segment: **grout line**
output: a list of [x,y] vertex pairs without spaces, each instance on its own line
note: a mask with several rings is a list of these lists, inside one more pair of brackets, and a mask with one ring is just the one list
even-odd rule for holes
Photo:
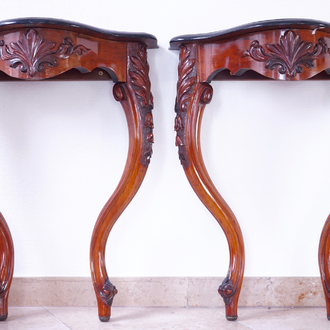
[[41,306],[54,317],[62,324],[68,328],[68,329],[73,330],[71,328],[64,323],[55,315],[49,310],[44,306]]
[[[197,325],[195,324],[201,325],[209,321],[213,320],[213,318],[209,318],[199,321],[189,321],[185,322],[185,321],[182,323],[178,321],[179,322],[174,324],[168,325],[160,325],[144,328],[139,329],[142,330],[152,330],[163,329],[169,327],[171,328],[169,329],[174,329],[181,328],[181,330],[183,326],[187,326],[189,327],[184,329],[189,329],[190,327],[188,326],[193,325]],[[255,330],[255,329],[245,326],[246,327],[251,330]],[[228,322],[230,322],[229,320]],[[212,328],[213,330],[213,327]]]
[[239,321],[237,321],[237,323],[247,328],[248,329],[253,330],[257,330],[255,328],[251,328],[251,327],[244,324]]

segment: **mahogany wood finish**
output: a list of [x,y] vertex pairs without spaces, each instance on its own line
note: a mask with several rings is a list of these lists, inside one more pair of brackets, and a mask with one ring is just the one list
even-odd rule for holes
[[[58,79],[81,80],[84,75],[87,79],[98,80],[108,80],[109,78],[115,82],[113,89],[114,98],[121,103],[127,119],[129,134],[129,148],[125,168],[118,186],[101,212],[96,222],[92,236],[90,250],[90,264],[92,278],[97,300],[100,320],[106,321],[110,320],[112,300],[117,290],[108,277],[105,264],[105,255],[106,243],[110,232],[115,222],[133,198],[140,186],[146,173],[152,153],[153,133],[153,121],[152,116],[153,100],[150,88],[149,73],[149,67],[147,61],[147,48],[157,48],[157,41],[154,36],[143,33],[136,34],[102,30],[89,26],[67,21],[41,18],[26,18],[16,20],[0,22],[0,70],[7,75],[1,74],[0,80],[16,78],[27,80]],[[7,315],[7,299],[12,273],[13,264],[12,260],[13,252],[9,231],[2,217],[0,218],[3,235],[6,239],[0,241],[2,254],[1,284],[0,299],[0,313]],[[83,75],[78,75],[74,69],[78,69]]]
[[327,315],[328,320],[330,320],[330,214],[326,221],[322,231],[319,246],[319,257],[318,255],[319,263],[320,273],[325,296]]
[[13,275],[14,265],[14,249],[13,242],[9,228],[4,218],[0,212],[0,275],[0,321],[6,320],[8,315],[8,297]]
[[[243,278],[244,268],[244,246],[242,234],[237,220],[229,207],[218,192],[207,172],[202,156],[200,140],[200,130],[204,108],[212,99],[212,88],[210,84],[211,80],[238,78],[242,75],[242,79],[257,79],[263,78],[291,81],[309,79],[324,72],[330,72],[330,24],[313,20],[284,19],[252,23],[227,30],[207,34],[187,35],[175,37],[170,42],[170,49],[179,50],[180,54],[178,72],[177,95],[175,106],[176,117],[175,119],[176,141],[179,151],[179,158],[189,181],[195,192],[223,229],[229,245],[230,259],[228,274],[218,290],[224,301],[226,308],[226,316],[228,320],[235,320],[237,316],[237,306]],[[330,220],[329,217],[322,233],[319,256],[321,273],[329,316],[330,310]]]

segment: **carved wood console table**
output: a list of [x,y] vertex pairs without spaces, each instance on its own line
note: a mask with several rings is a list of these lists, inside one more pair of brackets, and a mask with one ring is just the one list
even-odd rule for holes
[[[202,117],[205,106],[211,102],[213,92],[210,81],[220,79],[229,79],[230,74],[233,78],[252,73],[251,77],[263,77],[281,80],[288,80],[292,81],[308,79],[324,71],[330,73],[330,24],[313,20],[284,19],[252,23],[228,30],[208,34],[186,35],[173,38],[170,42],[170,49],[180,50],[180,55],[178,71],[177,96],[175,106],[176,116],[175,120],[176,144],[179,149],[179,158],[189,181],[195,192],[223,229],[228,242],[230,254],[230,263],[228,273],[218,290],[224,301],[226,308],[226,316],[228,320],[235,320],[237,316],[237,306],[243,278],[244,268],[244,246],[242,234],[238,223],[232,211],[216,189],[207,171],[202,157],[200,139],[200,133]],[[330,318],[330,215],[322,232],[319,251],[319,258],[322,281],[326,298],[328,318]]]
[[[105,250],[108,236],[115,222],[137,192],[145,176],[152,153],[153,133],[153,119],[152,114],[153,100],[150,88],[149,73],[149,67],[147,61],[147,48],[157,48],[157,41],[154,36],[143,33],[136,34],[102,30],[92,27],[67,21],[50,19],[29,18],[0,22],[0,66],[1,80],[11,80],[15,78],[27,80],[58,79],[71,79],[112,80],[116,83],[113,88],[114,98],[121,103],[127,119],[129,134],[129,146],[127,160],[122,177],[116,189],[102,210],[96,222],[92,236],[90,250],[90,262],[92,279],[97,299],[100,321],[106,321],[110,319],[113,298],[117,291],[114,285],[109,281],[105,264]],[[10,283],[12,278],[13,252],[9,230],[2,216],[0,216],[0,238],[1,258],[0,281],[0,316],[4,319],[7,314],[7,300]]]

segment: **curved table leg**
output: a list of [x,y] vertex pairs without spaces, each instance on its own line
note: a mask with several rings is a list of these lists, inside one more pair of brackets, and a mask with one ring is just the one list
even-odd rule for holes
[[187,177],[191,185],[195,192],[223,229],[228,242],[230,254],[230,263],[228,273],[225,279],[218,289],[218,291],[223,298],[226,306],[226,318],[229,320],[237,320],[237,305],[243,279],[244,267],[244,246],[242,234],[238,223],[233,213],[221,196],[217,190],[208,174],[201,154],[200,133],[202,115],[206,104],[210,102],[212,98],[212,88],[208,83],[198,83],[195,63],[196,61],[194,44],[190,46],[181,46],[179,70],[179,78],[177,88],[178,92],[175,109],[177,113],[175,124],[175,130],[177,131],[176,144],[179,148],[179,157],[184,168]]
[[0,267],[0,321],[6,320],[8,315],[8,297],[13,275],[14,263],[14,252],[13,241],[10,232],[9,228],[4,218],[0,212],[0,214]]
[[327,317],[330,321],[330,214],[326,221],[322,231],[319,246],[318,259],[321,278],[322,283],[324,291],[325,298],[327,311]]
[[121,103],[126,115],[129,133],[129,146],[128,155],[124,171],[120,181],[116,189],[104,207],[99,216],[95,225],[91,241],[90,254],[90,260],[92,279],[97,299],[99,316],[101,321],[108,321],[110,318],[113,298],[117,291],[115,287],[110,281],[107,274],[105,262],[105,253],[106,243],[110,232],[116,221],[135,195],[139,188],[145,176],[152,152],[153,134],[153,123],[151,111],[153,107],[153,102],[148,75],[149,70],[145,45],[136,43],[128,43],[129,62],[128,67],[128,83],[116,83],[114,87],[113,92],[115,99]]

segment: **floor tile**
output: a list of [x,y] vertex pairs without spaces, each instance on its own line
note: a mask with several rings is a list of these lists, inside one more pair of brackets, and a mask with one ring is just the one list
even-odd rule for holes
[[113,307],[111,321],[103,323],[99,321],[96,307],[10,307],[8,320],[0,323],[0,330],[31,330],[69,330],[92,330],[105,329],[136,330],[239,330],[321,330],[330,329],[330,321],[327,320],[325,308],[272,308],[242,307],[238,309],[239,320],[232,322],[227,321],[222,308],[210,308],[192,307],[188,308],[170,307],[153,307],[149,308],[139,307]]
[[128,329],[141,330],[157,329],[159,330],[180,329],[178,330],[189,329],[193,330],[202,329],[224,329],[243,330],[247,328],[236,322],[230,322],[226,321],[225,317],[216,310],[209,308],[160,308],[112,307],[112,316],[110,322],[102,323],[98,320],[96,308],[81,308],[73,307],[69,308],[49,307],[50,311],[71,329],[120,329],[124,330]]
[[243,308],[239,309],[239,317],[238,322],[241,324],[249,327],[249,329],[258,330],[321,330],[330,329],[330,322],[327,320],[325,308],[301,308],[296,308]]
[[6,321],[0,322],[0,330],[16,330],[20,329],[29,330],[68,330],[68,327],[66,326],[43,307],[9,307],[9,315]]

